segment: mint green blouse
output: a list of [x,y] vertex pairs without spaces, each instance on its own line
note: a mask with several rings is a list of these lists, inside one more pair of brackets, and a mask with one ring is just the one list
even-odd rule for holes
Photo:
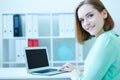
[[96,40],[96,41],[90,51],[85,61],[85,63],[84,67],[85,67],[83,75],[78,79],[81,80],[120,80],[120,39],[119,35],[114,32],[111,29],[110,31],[106,31],[99,36]]

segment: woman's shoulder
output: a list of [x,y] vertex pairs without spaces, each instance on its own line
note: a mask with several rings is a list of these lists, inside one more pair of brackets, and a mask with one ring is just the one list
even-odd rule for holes
[[109,30],[104,32],[96,39],[101,42],[101,41],[105,42],[104,41],[117,40],[119,37],[120,39],[120,35],[116,33],[116,32],[112,30]]
[[[118,34],[115,33],[117,32],[111,31],[106,31],[100,35],[97,39],[94,45],[94,49],[98,54],[95,55],[99,55],[99,51],[101,55],[105,56],[106,55],[107,57],[108,54],[103,54],[105,53],[109,53],[109,56],[110,55],[114,55],[114,56],[118,55],[118,54],[120,51],[120,46],[119,48],[120,43],[120,39]],[[118,53],[116,55],[112,54],[114,53]],[[116,51],[113,50],[116,49]]]
[[112,36],[116,36],[116,37],[120,35],[118,34],[114,31],[112,30],[107,30],[109,31],[105,31],[98,37],[105,37],[109,36],[107,37]]
[[96,40],[95,45],[98,46],[102,46],[100,47],[106,46],[106,47],[110,45],[114,46],[119,44],[120,46],[120,36],[115,32],[111,30],[107,31],[106,31],[99,36]]

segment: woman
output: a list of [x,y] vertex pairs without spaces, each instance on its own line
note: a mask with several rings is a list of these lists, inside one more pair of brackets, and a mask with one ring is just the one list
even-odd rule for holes
[[79,67],[79,68],[69,63],[66,64],[61,67],[60,70],[72,71],[71,72],[71,76],[72,80],[120,80],[120,39],[118,34],[111,30],[114,28],[114,24],[113,20],[108,12],[101,1],[99,0],[85,0],[84,2],[83,0],[77,8],[76,11],[76,29],[77,39],[81,44],[85,43],[83,42],[92,38],[92,37],[96,37],[96,40],[89,53],[85,61],[84,67],[84,71],[83,72],[79,71],[83,69],[83,67]]

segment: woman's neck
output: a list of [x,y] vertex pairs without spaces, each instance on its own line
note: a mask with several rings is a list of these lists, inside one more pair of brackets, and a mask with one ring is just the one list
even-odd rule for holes
[[104,31],[102,28],[98,33],[98,34],[95,35],[96,38],[100,36]]

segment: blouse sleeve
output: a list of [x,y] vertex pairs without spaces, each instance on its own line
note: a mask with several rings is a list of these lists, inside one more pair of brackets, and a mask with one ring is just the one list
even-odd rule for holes
[[92,47],[92,51],[89,53],[93,55],[91,57],[89,61],[88,59],[88,63],[85,64],[85,67],[87,68],[85,68],[83,76],[80,78],[78,79],[81,80],[102,80],[102,79],[109,70],[109,69],[111,65],[111,63],[112,65],[114,61],[116,56],[117,56],[116,53],[117,53],[115,49],[116,49],[116,41],[113,41],[115,40],[110,37],[112,36],[105,35],[101,35],[96,41],[93,48]]

